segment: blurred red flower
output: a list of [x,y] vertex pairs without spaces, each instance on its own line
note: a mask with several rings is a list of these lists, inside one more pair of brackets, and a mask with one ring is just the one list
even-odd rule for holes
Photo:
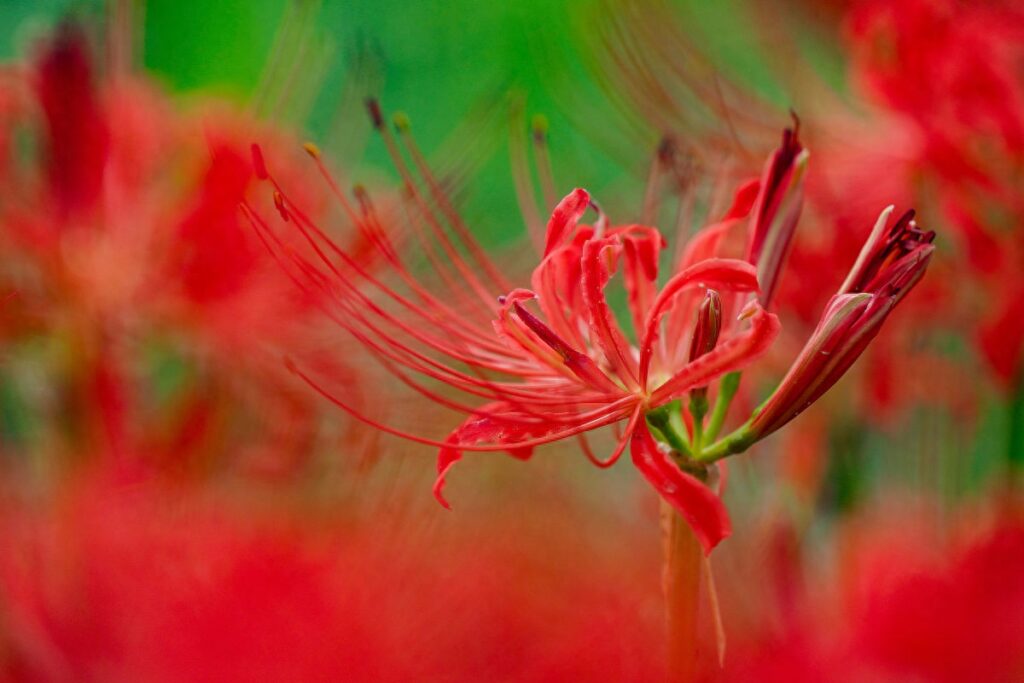
[[655,553],[625,552],[621,543],[611,552],[583,543],[580,525],[568,522],[577,513],[557,501],[539,502],[534,511],[513,519],[490,518],[448,529],[426,521],[433,509],[377,511],[372,522],[310,511],[262,511],[228,502],[213,490],[121,482],[106,476],[72,480],[52,500],[4,504],[1,527],[5,542],[0,565],[0,680],[26,682],[133,680],[142,683],[181,681],[459,681],[662,680],[657,592],[643,590],[657,570]]
[[834,568],[819,562],[797,589],[794,607],[785,614],[770,616],[758,627],[733,632],[730,657],[724,671],[709,672],[704,680],[713,681],[920,681],[930,683],[950,683],[967,680],[1000,683],[1019,680],[1024,670],[1024,524],[1017,513],[1001,513],[988,521],[975,519],[947,537],[932,524],[906,510],[899,511],[904,523],[879,530],[878,521],[899,508],[894,508],[885,515],[869,514],[852,521],[832,540],[838,551]]
[[[312,303],[293,287],[242,220],[239,207],[255,181],[247,140],[258,132],[274,148],[289,142],[285,135],[233,108],[202,101],[195,111],[181,112],[145,78],[113,73],[98,79],[84,29],[68,22],[38,46],[33,61],[15,67],[0,80],[0,186],[6,199],[0,207],[0,245],[6,256],[0,279],[19,294],[8,306],[3,333],[14,357],[41,334],[54,343],[46,368],[58,405],[32,405],[72,454],[146,452],[148,464],[186,469],[219,456],[228,437],[236,440],[231,452],[244,454],[243,441],[252,447],[251,465],[284,472],[309,454],[317,405],[278,364],[282,348],[309,358],[323,372],[350,379],[353,374],[336,355],[321,352],[323,329]],[[181,386],[160,405],[151,360],[157,349],[184,357]],[[303,193],[304,202],[315,209],[322,201],[312,189]],[[298,174],[282,152],[282,174],[294,179]],[[16,131],[36,143],[32,146],[10,144]]]

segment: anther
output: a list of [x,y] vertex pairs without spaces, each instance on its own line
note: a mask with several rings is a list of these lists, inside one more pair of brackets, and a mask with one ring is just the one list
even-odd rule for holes
[[377,129],[382,129],[384,125],[384,120],[380,105],[376,98],[368,98],[364,101],[371,119],[372,125]]
[[541,114],[538,114],[533,116],[531,124],[531,129],[533,137],[535,143],[539,144],[543,144],[546,140],[549,128],[549,123],[547,117]]
[[319,148],[315,143],[307,141],[303,145],[304,150],[314,159],[319,159],[321,155],[321,152]]
[[408,132],[411,127],[411,121],[407,114],[403,112],[396,112],[392,117],[392,122],[396,130],[400,133]]

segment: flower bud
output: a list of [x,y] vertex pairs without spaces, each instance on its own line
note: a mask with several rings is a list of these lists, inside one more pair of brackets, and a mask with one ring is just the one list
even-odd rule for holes
[[845,283],[829,302],[816,329],[776,391],[754,417],[751,423],[752,436],[759,440],[783,426],[819,398],[841,378],[874,339],[888,315],[923,276],[932,255],[934,232],[922,232],[913,221],[913,212],[907,212],[887,231],[886,226],[893,209],[889,206],[881,215]]
[[717,343],[721,329],[722,313],[721,296],[714,290],[708,289],[697,313],[697,319],[690,346],[689,361],[693,361],[714,349]]
[[761,291],[759,299],[763,307],[768,308],[777,286],[792,240],[803,202],[803,178],[809,155],[798,140],[799,124],[798,120],[793,129],[786,129],[783,134],[782,142],[767,163],[762,176],[759,193],[751,214],[750,240],[746,259],[757,267],[759,284]]
[[[689,363],[713,350],[717,344],[721,329],[722,315],[722,305],[720,296],[714,289],[708,289],[702,302],[697,312],[697,318],[691,342],[689,354]],[[701,421],[707,410],[707,386],[699,386],[690,391],[691,401],[690,408],[696,420]]]

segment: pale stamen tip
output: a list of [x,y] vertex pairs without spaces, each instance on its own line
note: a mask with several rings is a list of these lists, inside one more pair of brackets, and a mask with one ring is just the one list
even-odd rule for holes
[[321,151],[319,147],[314,143],[309,141],[303,143],[303,148],[306,152],[310,156],[314,159],[319,159],[321,155]]
[[392,123],[397,131],[404,133],[409,131],[411,127],[411,121],[408,115],[403,112],[396,112],[392,117]]
[[549,129],[549,122],[546,116],[542,114],[537,114],[532,117],[531,126],[534,141],[539,144],[543,144],[546,140]]
[[749,319],[756,314],[760,307],[757,301],[751,301],[743,308],[737,317],[738,322]]

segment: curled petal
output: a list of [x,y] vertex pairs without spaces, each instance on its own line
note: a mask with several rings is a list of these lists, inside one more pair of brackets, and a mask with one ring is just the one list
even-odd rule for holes
[[559,202],[553,211],[547,226],[544,256],[548,255],[554,248],[561,245],[567,234],[571,232],[586,210],[590,202],[590,195],[583,189],[577,188]]
[[739,187],[734,195],[733,203],[725,215],[722,220],[725,221],[744,218],[750,213],[759,195],[761,186],[761,182],[759,178],[752,178],[744,183]]
[[656,228],[638,225],[632,225],[617,232],[621,237],[624,249],[624,277],[627,293],[627,300],[631,313],[635,330],[641,330],[657,292],[656,285],[658,274],[658,263],[660,251],[667,245],[664,238]]
[[740,219],[729,219],[724,221],[710,225],[700,230],[689,240],[677,266],[679,272],[706,260],[718,257],[721,243],[730,230],[740,223]]
[[622,247],[619,236],[610,236],[605,238],[589,240],[584,246],[582,260],[582,298],[587,310],[591,340],[601,351],[612,370],[626,387],[638,388],[637,362],[630,353],[629,346],[605,295],[604,289],[617,266]]
[[[534,420],[528,421],[515,413],[507,403],[498,402],[485,405],[480,410],[480,414],[472,416],[450,434],[446,440],[446,445],[439,450],[437,465],[438,476],[433,487],[433,495],[444,508],[452,509],[443,494],[447,474],[462,457],[463,451],[460,445],[485,443],[513,443],[554,431],[556,426],[546,422]],[[533,447],[513,447],[509,448],[508,453],[517,459],[526,460],[531,458]]]
[[643,420],[640,420],[633,431],[631,443],[631,453],[634,464],[644,477],[673,508],[684,518],[699,540],[705,553],[709,554],[716,545],[731,534],[731,525],[727,510],[719,496],[697,478],[681,470],[658,446]]
[[755,178],[745,183],[736,191],[732,205],[720,222],[709,225],[698,232],[688,241],[677,266],[677,270],[681,271],[703,260],[720,256],[719,252],[721,243],[730,230],[739,225],[742,220],[748,216],[759,193],[760,187],[760,180]]

